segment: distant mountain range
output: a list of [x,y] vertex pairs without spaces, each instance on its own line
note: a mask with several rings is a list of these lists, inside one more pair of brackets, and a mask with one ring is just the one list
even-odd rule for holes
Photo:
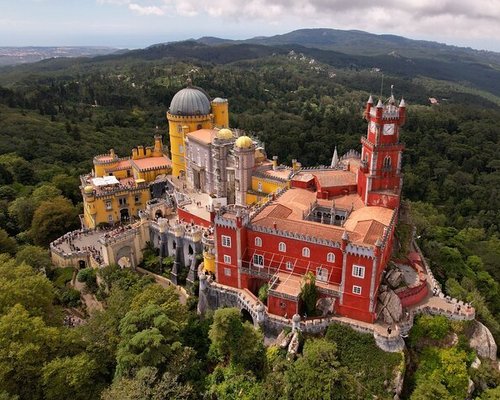
[[284,34],[267,37],[255,37],[250,39],[238,41],[213,37],[203,37],[195,41],[212,46],[226,44],[247,43],[271,46],[297,44],[305,47],[336,51],[348,54],[372,56],[383,55],[400,55],[406,57],[438,58],[449,61],[459,58],[480,61],[488,61],[500,64],[500,53],[448,45],[430,41],[414,40],[399,36],[385,34],[379,35],[357,30],[317,29],[301,29]]
[[[408,80],[424,78],[433,80],[437,84],[453,85],[456,90],[482,96],[500,105],[500,53],[446,45],[434,42],[415,40],[393,35],[379,35],[358,31],[346,31],[330,29],[301,29],[286,34],[267,37],[257,37],[246,40],[234,40],[212,37],[204,37],[187,41],[156,44],[143,49],[128,51],[109,48],[51,48],[45,53],[53,57],[64,57],[97,56],[92,58],[79,58],[74,60],[66,58],[46,60],[37,64],[17,65],[15,69],[11,67],[4,67],[0,73],[0,83],[7,84],[21,74],[64,70],[72,66],[90,63],[95,64],[111,62],[115,64],[126,63],[130,60],[145,61],[165,60],[225,64],[247,60],[264,59],[275,56],[287,56],[293,53],[335,69],[366,70],[382,72],[386,75],[393,75]],[[22,53],[19,49],[13,56],[21,57]],[[31,48],[39,51],[42,58],[42,48]],[[0,60],[3,51],[0,47]]]
[[118,51],[118,49],[109,47],[86,47],[78,46],[70,47],[65,46],[61,47],[0,47],[0,66],[8,65],[12,65],[37,62],[48,58],[63,57],[90,57],[112,53]]

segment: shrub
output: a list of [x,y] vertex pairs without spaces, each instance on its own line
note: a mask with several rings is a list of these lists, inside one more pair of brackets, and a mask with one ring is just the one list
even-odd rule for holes
[[90,292],[94,293],[97,291],[98,287],[96,277],[96,271],[92,268],[84,268],[78,272],[77,278],[78,282],[80,282],[84,283]]
[[415,323],[411,331],[410,338],[410,342],[414,345],[423,339],[428,338],[434,340],[441,340],[445,338],[450,331],[451,327],[451,323],[446,317],[442,316],[433,316],[423,315],[418,318]]
[[60,291],[59,296],[59,300],[62,305],[69,307],[78,307],[80,304],[80,293],[78,290],[71,288],[65,288]]
[[260,287],[258,291],[258,296],[259,300],[265,304],[267,303],[268,292],[269,286],[266,282],[265,284]]
[[303,304],[303,311],[309,316],[314,316],[316,309],[317,293],[317,289],[315,283],[315,277],[313,273],[309,272],[303,277],[303,281],[301,287],[300,298]]

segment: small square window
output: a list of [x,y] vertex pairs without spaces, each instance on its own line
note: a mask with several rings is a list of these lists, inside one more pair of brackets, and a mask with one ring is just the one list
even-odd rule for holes
[[221,235],[221,242],[223,247],[226,247],[231,248],[231,236]]
[[254,254],[253,259],[253,264],[258,267],[263,267],[264,265],[264,259],[263,255],[258,254]]
[[227,264],[231,264],[231,257],[228,255],[224,255],[223,260],[224,258],[224,263]]
[[365,266],[353,265],[352,274],[352,276],[359,278],[364,278],[365,274]]
[[229,268],[224,268],[224,275],[227,276],[231,276],[231,269]]
[[362,288],[360,286],[354,285],[353,284],[352,290],[353,294],[355,294],[360,295],[362,292]]
[[294,270],[293,269],[293,263],[291,261],[287,261],[285,265],[286,265],[286,269],[290,271]]

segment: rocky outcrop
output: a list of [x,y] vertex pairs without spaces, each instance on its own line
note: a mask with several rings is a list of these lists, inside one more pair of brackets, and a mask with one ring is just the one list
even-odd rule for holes
[[403,273],[398,269],[392,269],[390,270],[389,270],[385,278],[386,281],[391,288],[394,289],[398,288],[402,283],[404,278]]
[[297,332],[298,331],[294,332],[291,340],[288,347],[287,358],[287,359],[291,360],[295,359],[296,355],[297,355],[300,343],[299,333]]
[[475,321],[475,328],[469,342],[470,347],[474,349],[480,357],[490,359],[494,361],[496,360],[497,349],[497,345],[491,333],[488,328],[478,321]]
[[[283,335],[283,337],[280,333],[280,335],[277,342],[280,348],[285,349],[289,346],[290,342],[292,339],[293,334],[291,331],[287,334],[285,334],[285,331],[282,331]],[[281,336],[281,340],[279,340],[280,338]]]
[[385,323],[390,325],[396,323],[401,320],[403,314],[401,302],[399,298],[394,291],[386,286],[381,286],[380,292],[378,296],[378,307],[379,315],[381,315]]
[[332,315],[334,310],[335,299],[331,298],[319,298],[316,304],[316,309],[321,312],[321,316],[324,317],[329,316],[327,315]]

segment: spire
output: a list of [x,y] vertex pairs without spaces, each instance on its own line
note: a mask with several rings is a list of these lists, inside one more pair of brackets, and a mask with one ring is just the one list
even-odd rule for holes
[[391,85],[391,95],[389,100],[389,104],[393,105],[395,104],[395,100],[394,93],[393,94],[394,85]]
[[379,108],[383,108],[383,104],[381,100],[382,99],[379,99],[376,107]]
[[331,163],[331,167],[336,167],[338,165],[339,161],[339,159],[337,151],[337,147],[335,145],[335,147]]
[[370,94],[369,98],[367,102],[368,104],[372,104],[374,103],[372,95]]
[[400,103],[399,106],[401,108],[405,108],[406,106],[406,102],[405,104],[404,98],[402,98]]

